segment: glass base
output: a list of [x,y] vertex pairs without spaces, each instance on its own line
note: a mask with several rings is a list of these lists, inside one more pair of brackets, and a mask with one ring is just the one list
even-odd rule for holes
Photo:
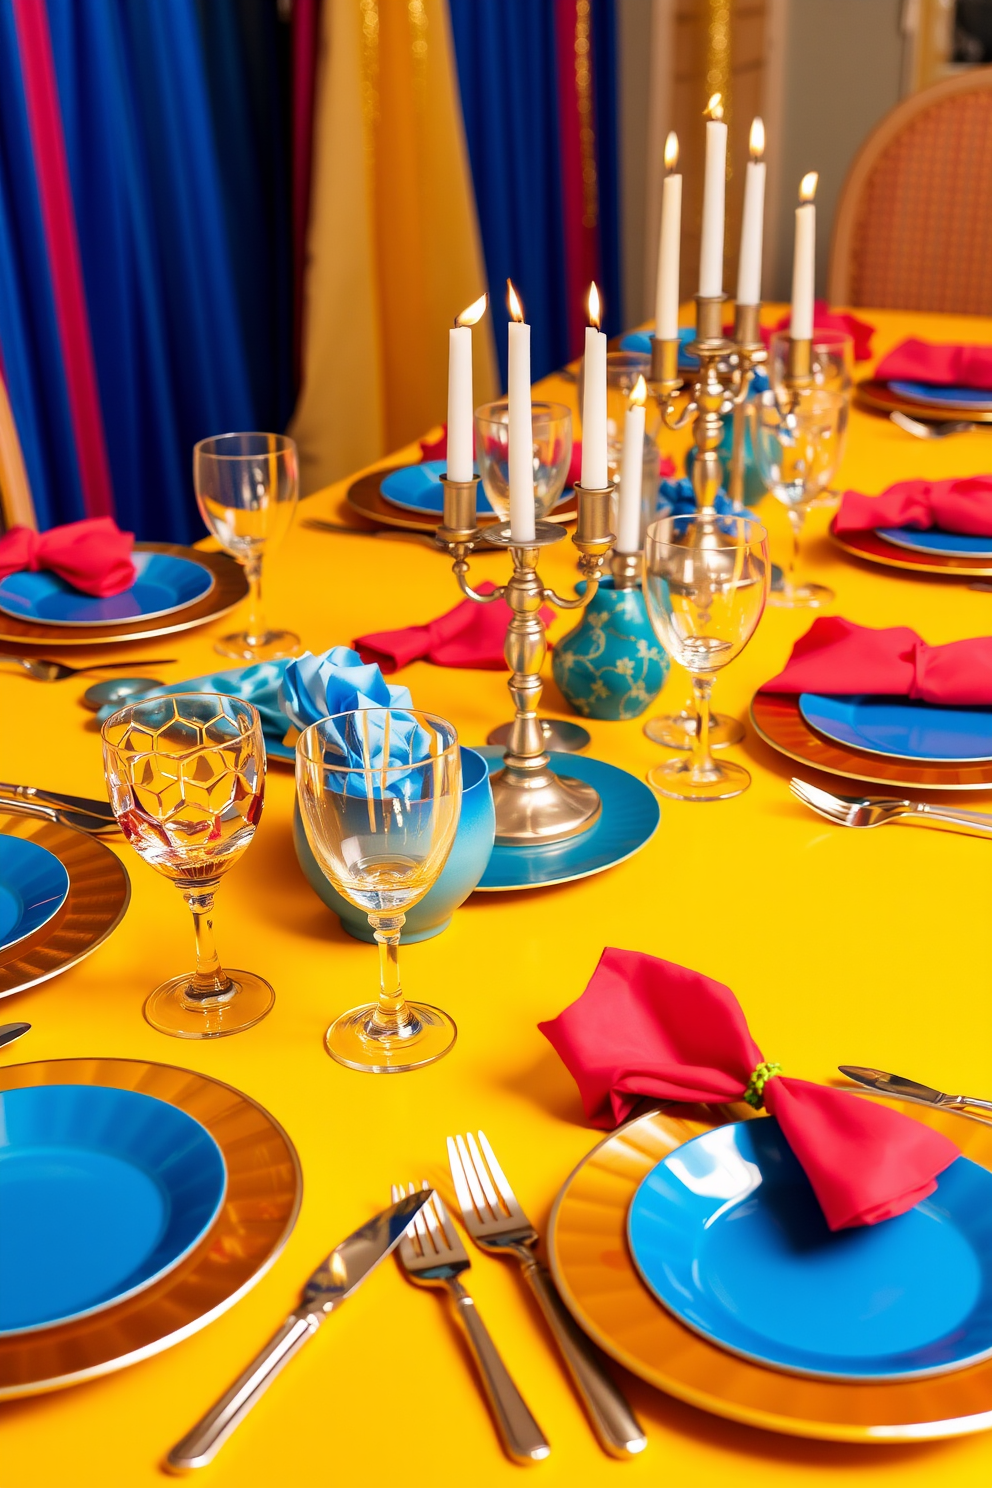
[[374,1073],[397,1073],[413,1070],[437,1061],[450,1051],[457,1039],[457,1029],[453,1020],[440,1009],[410,1001],[406,1005],[415,1022],[401,1034],[375,1035],[371,1031],[378,1004],[370,1003],[344,1013],[325,1032],[325,1046],[329,1056],[352,1070]]
[[[591,743],[591,736],[585,728],[570,721],[541,718],[541,724],[545,747],[551,752],[579,752]],[[506,747],[509,741],[513,723],[506,723],[491,731],[487,737],[486,744]]]
[[265,631],[261,636],[251,637],[245,632],[225,636],[215,643],[214,650],[218,654],[251,662],[269,661],[292,657],[299,654],[301,647],[300,637],[292,632],[282,630],[278,631]]
[[[644,734],[654,742],[668,748],[688,751],[693,749],[697,719],[694,712],[684,710],[676,715],[663,715],[650,719],[644,726]],[[739,743],[745,738],[744,728],[739,721],[727,715],[713,714],[711,718],[710,735],[710,749],[722,748]]]
[[833,602],[836,594],[829,587],[813,583],[794,585],[789,591],[784,587],[779,590],[772,589],[769,593],[767,603],[770,607],[787,608],[820,608]]
[[186,994],[191,982],[191,973],[169,979],[154,990],[146,1001],[143,1009],[146,1020],[160,1032],[176,1037],[190,1039],[218,1038],[244,1031],[260,1021],[272,1008],[275,998],[274,990],[267,981],[253,973],[227,968],[227,974],[234,985],[234,992],[225,999],[212,1002],[208,1005],[195,1003],[187,999]]
[[751,779],[749,772],[741,766],[731,762],[719,762],[705,779],[693,780],[693,765],[690,759],[677,759],[655,766],[647,773],[647,780],[654,790],[664,796],[685,801],[714,801],[732,798],[741,794],[749,787]]

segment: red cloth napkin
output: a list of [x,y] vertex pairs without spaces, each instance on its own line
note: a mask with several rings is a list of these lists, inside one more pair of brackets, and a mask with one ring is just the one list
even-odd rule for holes
[[0,579],[15,572],[50,570],[77,589],[89,595],[104,598],[116,595],[131,586],[135,578],[135,569],[131,557],[134,535],[120,530],[110,517],[97,517],[78,521],[38,533],[27,527],[16,526],[0,538]]
[[608,1129],[625,1120],[642,1097],[681,1102],[724,1102],[740,1100],[748,1092],[777,1119],[785,1137],[807,1175],[831,1230],[878,1222],[903,1213],[935,1191],[936,1177],[960,1155],[945,1136],[884,1106],[845,1092],[772,1072],[757,1093],[752,1079],[765,1060],[730,989],[696,972],[646,954],[607,948],[582,996],[555,1019],[539,1025],[575,1079],[590,1123]]
[[[383,672],[393,672],[421,658],[439,666],[506,671],[503,647],[512,612],[503,598],[483,606],[467,598],[450,611],[426,624],[364,635],[353,642],[363,661],[377,663]],[[495,586],[488,579],[475,587],[482,594],[491,593]],[[540,612],[547,625],[553,617],[552,612],[545,606]]]
[[992,537],[992,476],[982,475],[939,480],[908,480],[895,483],[875,498],[852,490],[845,492],[833,523],[838,533],[886,528],[910,527],[919,529],[936,528],[953,533]]
[[763,685],[762,691],[837,695],[870,694],[904,696],[935,704],[992,707],[992,637],[977,637],[935,646],[928,645],[909,626],[876,629],[860,626],[841,617],[820,617],[795,644],[785,669]]
[[957,386],[992,391],[992,346],[929,343],[916,338],[910,338],[900,343],[879,362],[874,376],[881,381],[901,380],[922,382],[943,386]]
[[[851,336],[854,344],[854,359],[859,362],[871,359],[871,343],[875,328],[870,324],[847,312],[832,312],[826,301],[818,300],[814,306],[814,332],[824,330],[835,330],[845,332]],[[782,317],[773,329],[779,331],[788,329],[791,323],[791,312]],[[763,332],[767,341],[769,335]]]

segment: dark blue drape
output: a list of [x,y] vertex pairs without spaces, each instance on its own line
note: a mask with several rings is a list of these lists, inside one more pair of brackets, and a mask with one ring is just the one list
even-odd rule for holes
[[611,336],[618,335],[623,328],[621,316],[622,301],[619,226],[619,170],[618,147],[617,40],[615,0],[591,0],[591,30],[599,202],[599,237],[600,271],[604,295],[604,330]]
[[40,526],[78,519],[85,514],[55,310],[19,58],[17,38],[10,0],[0,0],[0,338],[6,383]]

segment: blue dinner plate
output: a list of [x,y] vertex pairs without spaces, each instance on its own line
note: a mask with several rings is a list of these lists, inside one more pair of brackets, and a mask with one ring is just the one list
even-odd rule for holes
[[946,707],[904,698],[867,695],[833,697],[803,693],[798,698],[799,711],[810,726],[836,743],[879,755],[928,763],[980,763],[992,760],[992,710],[976,707]]
[[[651,357],[654,337],[653,332],[635,331],[622,335],[619,345],[621,351],[634,351]],[[695,327],[681,327],[678,334],[680,343],[678,365],[681,370],[696,370],[699,366],[698,358],[688,353],[685,348],[695,339]]]
[[107,599],[84,594],[53,573],[23,571],[6,576],[0,583],[0,611],[39,623],[66,626],[99,626],[135,619],[148,619],[174,612],[204,597],[214,587],[214,578],[209,569],[190,559],[159,553],[135,552],[132,557],[136,573],[135,582],[126,590]]
[[958,404],[983,408],[992,407],[992,394],[987,390],[965,387],[950,387],[919,382],[903,381],[890,381],[888,385],[891,391],[899,396],[938,406],[949,404]]
[[876,529],[877,535],[896,546],[912,551],[950,556],[975,557],[992,557],[992,537],[950,533],[934,528],[922,530],[910,528]]
[[164,1101],[133,1091],[96,1086],[52,1085],[10,1090],[0,1097],[0,1335],[42,1328],[95,1312],[138,1292],[175,1267],[196,1246],[220,1211],[226,1193],[226,1169],[218,1144],[198,1121]]
[[[603,802],[600,818],[585,832],[561,842],[530,847],[495,845],[488,865],[477,889],[485,891],[513,890],[567,882],[603,871],[635,854],[652,838],[661,818],[657,797],[640,779],[615,766],[583,755],[554,752],[549,756],[554,772],[593,784]],[[473,746],[487,761],[491,775],[501,767],[504,751],[500,746]]]
[[[443,512],[443,489],[439,477],[446,469],[446,460],[433,460],[394,469],[385,476],[380,487],[381,495],[396,506],[415,513],[441,516]],[[480,483],[477,489],[477,512],[484,514],[493,514],[493,509]]]
[[904,1380],[960,1369],[992,1355],[992,1174],[962,1156],[940,1175],[935,1193],[904,1215],[875,1224],[831,1233],[806,1176],[772,1117],[718,1127],[675,1149],[647,1175],[635,1193],[628,1215],[628,1238],[637,1267],[651,1292],[688,1327],[733,1353],[787,1372],[846,1381]]
[[8,835],[0,835],[0,951],[5,951],[46,925],[64,904],[69,888],[69,875],[61,861],[50,851],[31,841]]

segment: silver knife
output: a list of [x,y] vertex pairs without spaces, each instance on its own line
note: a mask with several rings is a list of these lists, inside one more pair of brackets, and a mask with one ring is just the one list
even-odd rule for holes
[[0,1048],[17,1040],[31,1029],[32,1024],[25,1022],[17,1022],[0,1025]]
[[318,1329],[322,1322],[346,1300],[394,1248],[421,1208],[434,1195],[432,1190],[408,1195],[374,1217],[334,1248],[306,1284],[302,1302],[226,1393],[169,1453],[165,1464],[174,1471],[187,1471],[207,1464],[256,1403],[276,1375]]
[[890,1096],[917,1101],[947,1109],[961,1110],[971,1107],[992,1112],[992,1101],[960,1095],[950,1095],[901,1076],[871,1068],[855,1066],[838,1066],[840,1072],[856,1082]]
[[116,819],[110,803],[99,799],[47,791],[36,787],[0,782],[0,801],[7,799],[15,799],[63,808],[97,817],[111,825],[116,826]]

